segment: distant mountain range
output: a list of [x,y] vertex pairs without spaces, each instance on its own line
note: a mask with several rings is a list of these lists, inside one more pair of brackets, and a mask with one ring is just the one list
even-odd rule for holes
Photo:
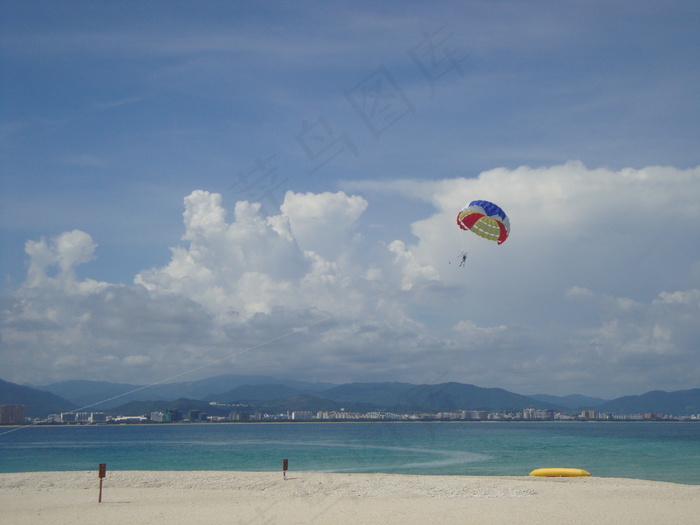
[[181,410],[199,409],[213,415],[230,412],[230,408],[214,406],[209,403],[248,405],[253,410],[273,412],[288,410],[324,410],[416,412],[454,411],[463,409],[501,411],[507,410],[520,411],[526,408],[551,409],[564,412],[586,409],[623,414],[650,412],[680,416],[700,413],[700,389],[672,392],[654,391],[638,396],[627,396],[612,400],[575,395],[562,397],[540,394],[525,396],[497,388],[486,388],[454,382],[431,385],[417,385],[399,382],[331,384],[277,379],[265,376],[221,375],[202,380],[149,386],[80,380],[55,383],[43,386],[24,386],[0,380],[0,404],[26,404],[28,417],[44,417],[51,413],[67,412],[72,410],[101,411],[124,415],[136,415],[175,407]]
[[700,414],[700,389],[690,389],[671,392],[659,391],[652,391],[636,396],[626,396],[606,402],[595,408],[600,411],[626,414],[643,412],[662,413],[676,415]]
[[561,397],[543,394],[537,394],[528,396],[539,401],[548,402],[566,407],[570,409],[583,409],[596,407],[604,404],[607,400],[599,398],[590,397],[576,394]]
[[9,382],[0,379],[0,404],[21,404],[25,405],[26,416],[34,418],[37,417],[44,417],[51,413],[55,413],[68,412],[79,407],[78,406],[63,398],[50,392],[39,390]]
[[161,384],[149,386],[84,380],[74,380],[54,383],[43,386],[27,385],[49,392],[66,399],[81,407],[90,407],[94,411],[103,410],[120,406],[131,401],[165,401],[184,398],[205,400],[213,395],[246,385],[281,385],[301,391],[317,392],[336,385],[328,383],[311,383],[293,380],[280,380],[266,376],[222,375],[196,381]]

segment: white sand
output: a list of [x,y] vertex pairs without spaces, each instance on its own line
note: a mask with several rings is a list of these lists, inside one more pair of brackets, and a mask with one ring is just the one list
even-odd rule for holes
[[189,471],[185,472],[109,471],[103,483],[102,503],[98,503],[99,479],[95,472],[0,473],[0,520],[5,525],[147,524],[190,525],[232,524],[439,524],[465,523],[482,525],[497,524],[551,524],[555,523],[700,525],[700,486],[613,478],[550,478],[516,477],[426,476],[371,474],[288,473],[286,481],[280,473]]

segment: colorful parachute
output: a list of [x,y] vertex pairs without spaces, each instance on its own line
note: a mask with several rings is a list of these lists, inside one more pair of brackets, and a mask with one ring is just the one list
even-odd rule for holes
[[466,205],[459,213],[457,217],[457,223],[461,229],[471,231],[477,235],[486,239],[496,241],[500,246],[508,237],[510,229],[510,221],[506,215],[500,207],[490,202],[482,200],[475,200]]

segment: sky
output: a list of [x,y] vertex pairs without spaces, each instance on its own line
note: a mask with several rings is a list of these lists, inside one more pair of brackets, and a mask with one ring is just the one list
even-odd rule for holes
[[[335,383],[389,381],[432,384],[454,381],[526,394],[580,394],[605,398],[700,387],[700,5],[696,1],[590,1],[184,2],[0,1],[0,269],[1,275],[0,378],[39,386],[74,378],[139,384],[194,380],[221,374],[258,375]],[[501,246],[456,227],[456,214],[471,200],[492,200],[509,215],[511,235]],[[462,251],[469,253],[465,267],[458,266]]]

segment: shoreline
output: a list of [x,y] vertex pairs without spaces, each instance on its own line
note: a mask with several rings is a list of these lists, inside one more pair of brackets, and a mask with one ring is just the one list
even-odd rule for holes
[[58,428],[73,427],[117,427],[126,426],[197,425],[250,425],[299,424],[351,424],[355,423],[392,424],[489,424],[618,424],[675,424],[684,423],[700,424],[700,419],[681,419],[685,416],[677,416],[678,419],[619,420],[590,419],[568,420],[525,419],[505,420],[475,419],[417,419],[413,420],[393,419],[348,419],[278,420],[248,421],[189,421],[157,422],[152,421],[136,422],[102,422],[98,423],[84,422],[38,422],[22,424],[6,424],[0,425],[0,432],[4,429],[16,429],[36,427],[47,428],[54,427]]
[[340,424],[476,424],[492,425],[505,424],[550,424],[565,425],[618,424],[622,425],[639,424],[649,425],[654,424],[666,425],[679,424],[700,424],[700,419],[644,420],[645,421],[635,420],[626,421],[592,420],[565,421],[553,420],[518,420],[514,421],[498,420],[417,420],[413,421],[395,420],[342,420],[287,421],[282,420],[274,421],[235,421],[167,422],[95,423],[31,423],[23,425],[0,425],[0,435],[7,434],[31,428],[52,428],[63,429],[67,428],[122,427],[161,426],[209,426],[232,425],[240,426],[271,425],[317,425]]
[[0,500],[4,524],[19,525],[48,521],[54,525],[98,522],[105,525],[127,523],[207,525],[222,523],[322,523],[345,524],[370,523],[409,524],[474,522],[482,524],[515,522],[525,525],[565,520],[570,523],[606,523],[625,524],[692,523],[700,513],[700,486],[632,479],[587,477],[573,478],[542,478],[526,476],[431,476],[427,475],[288,472],[285,479],[281,472],[202,471],[108,471],[104,479],[102,503],[98,503],[99,478],[96,471],[0,473]]

